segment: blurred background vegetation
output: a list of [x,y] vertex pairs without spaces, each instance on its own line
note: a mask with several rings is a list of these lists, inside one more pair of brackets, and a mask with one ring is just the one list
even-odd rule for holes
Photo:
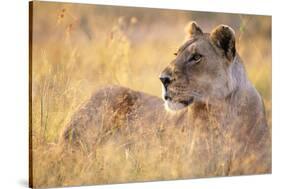
[[[167,64],[174,58],[173,54],[184,41],[186,34],[185,27],[189,21],[194,20],[202,27],[205,32],[209,32],[219,24],[225,24],[230,26],[235,30],[237,39],[237,50],[244,61],[249,78],[263,97],[265,104],[268,122],[271,126],[271,17],[265,16],[203,12],[125,7],[77,4],[35,2],[33,6],[32,51],[32,138],[33,149],[34,177],[37,186],[70,185],[96,183],[106,183],[114,180],[109,175],[105,175],[93,178],[87,174],[97,168],[92,164],[83,165],[86,157],[79,156],[79,160],[72,157],[67,156],[69,162],[76,162],[77,166],[57,164],[65,155],[55,156],[50,147],[58,142],[60,132],[76,109],[97,89],[107,84],[117,84],[158,96],[161,96],[161,87],[158,75]],[[151,176],[139,178],[159,178]],[[168,178],[177,178],[175,175]],[[69,178],[65,174],[70,174]]]

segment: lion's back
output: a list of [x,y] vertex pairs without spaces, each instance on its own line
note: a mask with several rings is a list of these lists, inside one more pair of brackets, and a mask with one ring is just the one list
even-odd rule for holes
[[155,118],[159,116],[159,114],[164,114],[165,112],[160,98],[153,96],[124,87],[114,85],[110,85],[100,89],[93,94],[73,115],[62,133],[61,139],[64,143],[77,144],[85,143],[86,144],[95,142],[95,140],[101,140],[101,136],[119,129],[119,128],[124,127],[132,126],[137,119],[141,123],[145,118],[146,123],[155,121]]

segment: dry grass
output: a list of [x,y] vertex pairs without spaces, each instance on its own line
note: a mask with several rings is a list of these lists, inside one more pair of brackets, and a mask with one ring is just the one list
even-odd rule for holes
[[[72,151],[64,151],[58,144],[59,135],[75,110],[99,88],[107,84],[118,84],[154,95],[160,96],[161,88],[158,76],[161,71],[173,58],[173,53],[183,41],[185,37],[184,28],[188,21],[195,20],[204,28],[209,31],[218,24],[228,24],[236,30],[238,51],[244,60],[249,77],[263,97],[266,109],[268,122],[271,126],[271,17],[191,12],[136,9],[65,4],[47,3],[36,2],[34,5],[32,75],[32,111],[33,177],[35,187],[80,185],[166,179],[190,178],[188,164],[187,149],[184,142],[187,138],[186,133],[179,130],[167,130],[163,136],[159,125],[150,127],[157,129],[151,131],[145,136],[134,135],[136,141],[132,149],[122,146],[128,138],[122,137],[117,140],[110,140],[106,143],[97,146],[94,152]],[[199,173],[193,177],[203,175]]]

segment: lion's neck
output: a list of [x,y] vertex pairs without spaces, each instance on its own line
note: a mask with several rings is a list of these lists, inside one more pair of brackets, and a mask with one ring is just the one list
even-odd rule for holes
[[229,74],[228,74],[229,76],[228,81],[229,95],[232,95],[232,93],[236,93],[238,89],[239,90],[242,90],[247,88],[251,86],[251,85],[247,77],[245,69],[242,61],[239,55],[237,54],[234,59],[232,63],[230,65],[228,70]]

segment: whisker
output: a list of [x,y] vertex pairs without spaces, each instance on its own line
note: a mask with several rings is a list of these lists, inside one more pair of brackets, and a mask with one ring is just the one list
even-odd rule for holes
[[204,96],[199,93],[193,91],[185,90],[177,90],[173,89],[175,90],[170,90],[170,92],[174,93],[176,95],[181,95],[185,97],[188,96],[190,96],[198,98],[202,98]]

